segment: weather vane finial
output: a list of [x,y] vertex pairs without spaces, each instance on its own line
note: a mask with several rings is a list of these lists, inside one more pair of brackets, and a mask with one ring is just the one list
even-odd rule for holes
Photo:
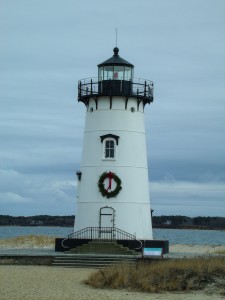
[[117,28],[115,28],[116,34],[116,48],[117,46]]

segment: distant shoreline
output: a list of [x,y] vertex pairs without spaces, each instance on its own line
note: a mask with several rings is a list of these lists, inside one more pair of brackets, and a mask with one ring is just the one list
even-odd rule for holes
[[164,225],[161,225],[157,226],[153,226],[153,229],[178,229],[195,230],[225,230],[225,228],[221,227],[215,227],[199,226],[178,226]]
[[[225,228],[218,227],[210,228],[212,227],[196,226],[176,226],[164,225],[160,225],[158,226],[154,226],[151,228],[156,229],[171,229],[188,230],[214,230],[225,231]],[[57,227],[70,228],[75,226],[73,225],[68,226],[62,225],[20,225],[14,224],[16,225],[0,225],[0,227]]]
[[[152,216],[152,225],[153,229],[179,229],[202,230],[225,230],[225,217],[190,217],[177,215],[169,216]],[[75,217],[74,215],[64,216],[56,216],[44,215],[28,216],[26,217],[22,216],[18,216],[0,215],[0,226],[12,226],[35,227],[66,227],[64,228],[74,227]]]

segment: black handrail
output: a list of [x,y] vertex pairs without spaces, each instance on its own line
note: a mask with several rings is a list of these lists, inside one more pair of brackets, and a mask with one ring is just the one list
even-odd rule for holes
[[95,240],[93,239],[104,240],[136,240],[136,236],[132,234],[126,232],[118,228],[114,227],[87,227],[85,228],[80,230],[76,232],[74,232],[68,235],[68,239],[88,239]]

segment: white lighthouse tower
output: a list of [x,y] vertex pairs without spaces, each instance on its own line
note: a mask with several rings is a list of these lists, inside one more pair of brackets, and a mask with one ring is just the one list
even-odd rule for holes
[[84,135],[81,169],[77,172],[78,182],[76,216],[74,230],[79,231],[89,228],[95,228],[98,232],[99,237],[104,234],[116,230],[130,234],[141,240],[152,240],[152,233],[151,212],[149,194],[148,172],[144,118],[145,105],[153,102],[153,82],[146,80],[134,79],[134,66],[119,56],[119,50],[116,46],[112,57],[98,65],[98,78],[80,80],[78,86],[78,100],[84,103],[86,107],[86,117]]

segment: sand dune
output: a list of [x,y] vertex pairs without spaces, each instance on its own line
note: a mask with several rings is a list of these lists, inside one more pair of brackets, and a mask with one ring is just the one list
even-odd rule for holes
[[0,249],[21,249],[40,248],[49,248],[54,249],[55,237],[46,236],[38,235],[27,235],[25,236],[21,236],[12,238],[8,238],[0,239]]
[[215,246],[217,245],[199,245],[181,244],[173,244],[175,245],[170,245],[170,252],[173,253],[184,253],[203,254],[210,254],[217,253],[221,251],[225,253],[225,245]]

